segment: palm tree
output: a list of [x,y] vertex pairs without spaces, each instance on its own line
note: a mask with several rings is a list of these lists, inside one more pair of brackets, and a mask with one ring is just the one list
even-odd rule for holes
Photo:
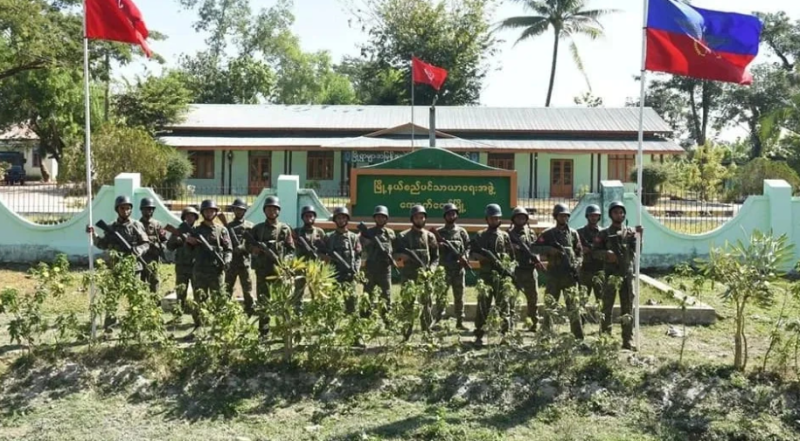
[[550,78],[545,107],[549,107],[553,90],[560,39],[565,38],[569,39],[572,56],[578,68],[583,75],[591,92],[591,87],[573,37],[577,35],[586,36],[593,40],[603,35],[604,29],[598,19],[602,16],[619,11],[614,9],[584,9],[586,0],[513,0],[522,4],[526,10],[532,11],[535,15],[518,16],[508,18],[499,23],[498,29],[522,29],[522,33],[514,45],[526,39],[542,35],[548,30],[552,28],[554,35],[554,42]]

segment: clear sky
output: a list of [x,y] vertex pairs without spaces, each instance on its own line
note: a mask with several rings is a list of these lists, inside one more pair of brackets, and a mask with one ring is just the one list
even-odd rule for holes
[[[601,19],[606,31],[606,37],[593,42],[586,39],[578,39],[577,43],[592,85],[593,93],[603,98],[606,106],[622,106],[626,98],[638,96],[639,88],[634,79],[640,68],[643,0],[587,0],[590,8],[615,8],[621,11]],[[512,47],[517,33],[510,31],[499,34],[505,41],[500,52],[493,60],[493,69],[486,80],[480,103],[489,106],[543,106],[547,91],[552,51],[552,35],[548,34]],[[294,0],[295,30],[305,51],[328,50],[337,62],[343,55],[358,55],[357,44],[365,39],[365,34],[348,27],[348,15],[341,0]],[[168,64],[174,64],[181,53],[193,53],[204,46],[204,35],[198,35],[190,26],[196,14],[181,9],[175,0],[135,0],[149,28],[167,34],[169,39],[162,42],[152,42],[151,47],[167,59]],[[586,83],[573,63],[567,45],[561,45],[552,106],[573,106],[573,97],[587,91]],[[746,13],[756,10],[768,12],[783,10],[794,19],[800,17],[800,2],[784,0],[694,0],[693,5],[709,9]],[[497,10],[492,22],[511,16],[525,14],[523,7],[515,1],[505,0]],[[159,71],[154,62],[138,62],[119,71],[121,75],[129,76],[147,69]],[[274,4],[274,0],[250,0],[253,11]],[[769,58],[763,50],[755,62],[759,62]]]

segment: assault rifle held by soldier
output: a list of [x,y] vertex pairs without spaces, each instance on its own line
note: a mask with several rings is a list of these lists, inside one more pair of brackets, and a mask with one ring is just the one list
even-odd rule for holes
[[254,243],[256,247],[267,256],[267,258],[271,263],[276,264],[280,264],[280,259],[275,252],[266,243],[259,241],[254,237],[250,231],[244,231],[243,238],[248,242]]
[[136,253],[134,249],[126,239],[116,231],[111,228],[103,219],[96,221],[95,225],[99,228],[104,231],[107,237],[116,242],[119,247],[128,254],[133,255],[142,266],[144,271],[152,275],[152,270],[141,255]]
[[398,268],[397,262],[395,260],[392,256],[389,250],[385,247],[383,242],[372,234],[369,229],[364,222],[360,222],[357,227],[357,229],[362,236],[369,240],[373,241],[377,244],[379,249],[386,259],[388,259],[392,267],[397,270]]
[[418,264],[420,268],[425,269],[429,269],[429,265],[426,265],[424,262],[415,251],[403,247],[396,249],[397,254],[404,254],[410,257]]
[[190,237],[196,239],[205,251],[213,254],[218,264],[223,268],[227,266],[222,256],[217,252],[212,247],[205,237],[196,233],[195,229],[192,229],[186,232],[182,232],[177,228],[171,225],[167,224],[164,229],[170,233],[182,237],[186,241]]
[[318,250],[312,245],[303,237],[299,235],[293,231],[292,234],[293,238],[307,253],[312,254],[318,254]]
[[437,242],[440,246],[444,246],[452,255],[458,256],[458,262],[460,266],[470,272],[474,276],[476,276],[470,265],[469,261],[465,255],[458,253],[451,243],[443,238],[436,227],[432,227],[428,230],[436,237]]
[[535,264],[536,269],[541,270],[545,269],[543,264],[538,255],[534,254],[531,250],[529,246],[522,241],[519,236],[515,234],[509,233],[510,241],[515,245],[519,246],[526,258],[531,260]]
[[502,277],[507,277],[511,279],[515,286],[519,289],[522,289],[519,285],[513,272],[503,266],[500,260],[494,252],[485,248],[478,247],[476,248],[471,248],[471,251],[477,254],[479,254],[489,259],[494,269],[499,272]]
[[343,269],[344,267],[348,275],[355,274],[354,270],[337,251],[333,250],[329,250],[325,244],[322,240],[317,240],[314,245],[321,255],[326,255],[332,257]]

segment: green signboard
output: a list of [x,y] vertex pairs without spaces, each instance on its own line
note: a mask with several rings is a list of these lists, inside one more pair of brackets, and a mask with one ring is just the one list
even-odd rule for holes
[[393,217],[405,217],[413,205],[423,205],[432,217],[438,217],[445,203],[455,203],[460,207],[462,219],[478,220],[483,218],[485,206],[491,203],[497,203],[508,213],[516,203],[516,171],[496,169],[472,161],[446,150],[437,148],[424,148],[395,159],[374,166],[351,169],[351,209],[354,217],[371,217],[376,205],[386,205]]

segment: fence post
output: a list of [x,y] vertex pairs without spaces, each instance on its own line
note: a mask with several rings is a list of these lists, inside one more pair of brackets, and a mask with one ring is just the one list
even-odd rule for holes
[[[606,226],[610,225],[610,219],[608,216],[608,209],[610,204],[615,201],[624,202],[624,186],[620,180],[603,180],[600,184],[600,197],[602,213],[601,218],[601,225]],[[628,210],[628,216],[634,214]]]
[[134,208],[138,205],[134,199],[136,191],[140,188],[141,181],[141,177],[139,173],[121,173],[115,177],[114,185],[115,191],[115,197],[120,196],[128,196],[134,204]]
[[783,180],[773,180],[764,180],[763,187],[763,194],[769,198],[770,210],[770,227],[774,235],[779,236],[786,233],[790,243],[793,243],[793,231],[792,188],[790,184]]
[[282,175],[278,177],[277,188],[277,194],[281,203],[281,219],[293,228],[299,225],[298,210],[299,176],[293,175]]

